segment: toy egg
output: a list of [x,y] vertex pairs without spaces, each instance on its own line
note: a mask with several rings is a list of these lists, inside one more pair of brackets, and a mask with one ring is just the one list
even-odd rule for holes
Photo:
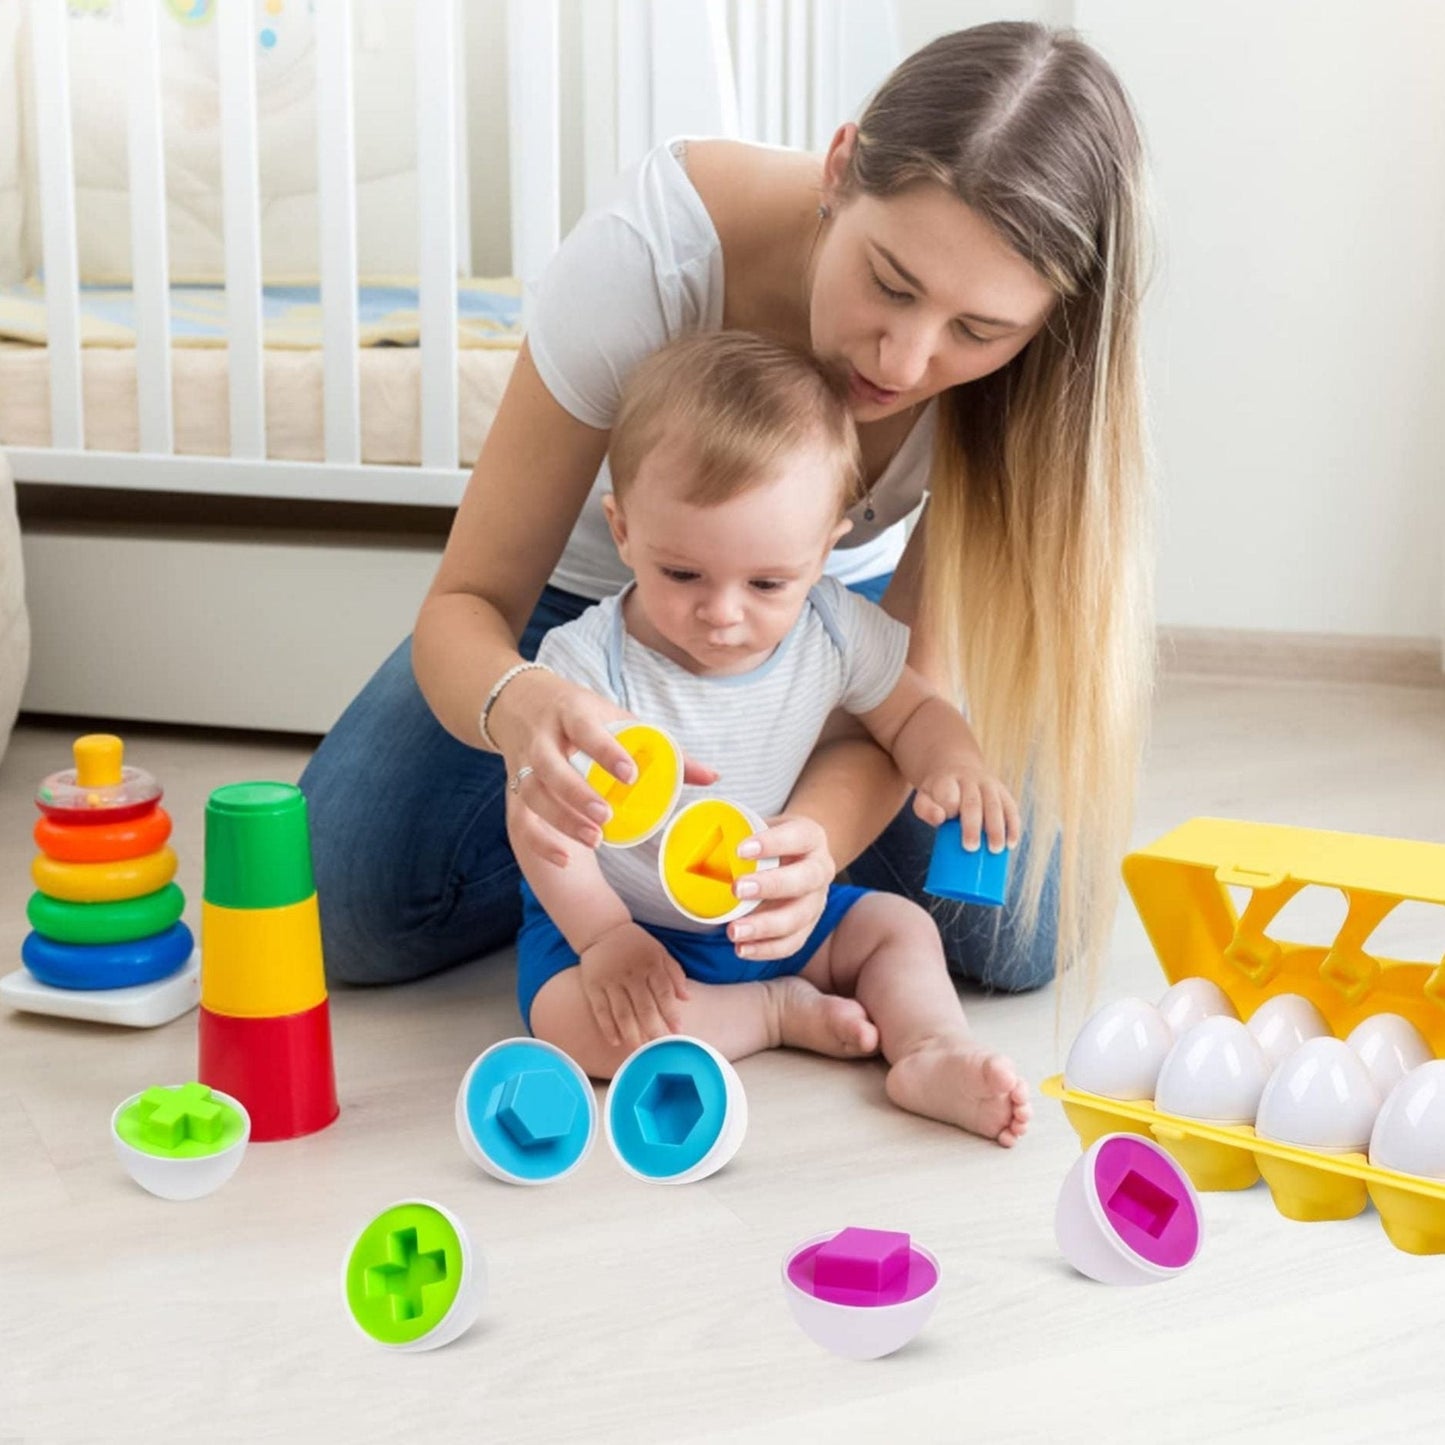
[[1397,1083],[1412,1071],[1433,1058],[1432,1050],[1418,1030],[1405,1018],[1393,1013],[1379,1013],[1362,1020],[1346,1038],[1346,1042],[1360,1057],[1375,1084],[1382,1099],[1387,1099]]
[[655,835],[669,819],[683,788],[684,756],[670,733],[648,724],[622,720],[609,724],[609,730],[633,760],[637,771],[632,783],[623,783],[581,751],[574,754],[570,761],[611,808],[613,814],[602,827],[602,843],[619,848],[634,847]]
[[1326,1153],[1347,1153],[1365,1150],[1382,1101],[1360,1057],[1343,1041],[1330,1036],[1308,1039],[1274,1070],[1261,1096],[1256,1118],[1256,1132],[1262,1137]]
[[936,1257],[913,1243],[907,1233],[849,1228],[810,1239],[788,1253],[781,1272],[785,1294],[793,1318],[812,1340],[835,1354],[852,1359],[875,1359],[891,1354],[910,1342],[929,1320],[937,1304],[941,1274]]
[[1137,1134],[1113,1134],[1100,1138],[1072,1165],[1061,1188],[1055,1215],[1056,1240],[1066,1260],[1081,1273],[1103,1284],[1145,1285],[1179,1275],[1196,1260],[1203,1241],[1203,1223],[1196,1191],[1184,1171],[1158,1144]]
[[245,1107],[235,1098],[194,1081],[179,1086],[150,1088],[123,1101],[111,1115],[111,1135],[116,1152],[128,1174],[149,1193],[173,1201],[194,1200],[216,1191],[237,1171],[250,1136],[251,1122]]
[[1246,1026],[1233,1016],[1215,1015],[1195,1023],[1177,1042],[1160,1068],[1154,1099],[1157,1110],[1170,1114],[1224,1124],[1251,1124],[1271,1070],[1262,1048]]
[[1394,1087],[1379,1111],[1369,1143],[1369,1157],[1371,1165],[1421,1177],[1445,1179],[1445,1060],[1431,1059],[1412,1070]]
[[620,1066],[608,1088],[602,1112],[607,1143],[622,1167],[633,1176],[650,1182],[687,1183],[705,1178],[727,1165],[740,1147],[747,1130],[747,1103],[741,1080],[729,1061],[705,1042],[677,1034],[650,1041],[639,1048]]
[[348,1251],[342,1274],[343,1297],[354,1326],[367,1338],[394,1352],[411,1353],[435,1349],[457,1339],[476,1319],[486,1294],[485,1261],[473,1248],[462,1221],[444,1207],[426,1200],[406,1200],[386,1208],[358,1233]]
[[1236,1010],[1228,997],[1220,987],[1212,981],[1204,978],[1183,978],[1169,988],[1159,1000],[1158,1009],[1177,1039],[1202,1020],[1214,1016],[1238,1017]]
[[1249,1019],[1248,1026],[1263,1049],[1272,1067],[1277,1066],[1308,1039],[1331,1035],[1331,1030],[1316,1006],[1301,995],[1281,994],[1267,1000]]
[[777,858],[742,858],[737,850],[744,841],[765,829],[764,820],[748,807],[720,797],[710,796],[693,800],[676,812],[668,823],[658,853],[658,875],[666,897],[679,912],[695,922],[720,926],[749,913],[758,906],[760,899],[739,899],[734,890],[739,879],[778,866]]
[[518,1038],[501,1041],[485,1051],[469,1067],[458,1090],[453,1116],[463,1150],[482,1170],[507,1183],[534,1185],[561,1180],[579,1168],[591,1150],[597,1128],[597,1106],[592,1084],[580,1067],[563,1051],[538,1039]]
[[1094,1014],[1077,1035],[1066,1060],[1065,1077],[1067,1087],[1118,1100],[1152,1099],[1161,1064],[1174,1044],[1174,1036],[1158,1009],[1141,998],[1127,997],[1108,1004]]

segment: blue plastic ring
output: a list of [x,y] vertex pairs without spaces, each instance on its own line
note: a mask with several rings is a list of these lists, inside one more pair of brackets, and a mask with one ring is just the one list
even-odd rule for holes
[[177,922],[165,931],[143,939],[103,945],[63,944],[31,931],[24,940],[21,951],[22,961],[37,981],[51,987],[72,990],[108,990],[154,982],[181,970],[194,951],[194,939],[185,922]]

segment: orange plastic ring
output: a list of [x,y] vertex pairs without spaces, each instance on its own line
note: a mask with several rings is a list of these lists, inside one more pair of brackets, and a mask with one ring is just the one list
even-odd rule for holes
[[84,825],[66,825],[47,817],[37,819],[33,832],[34,840],[42,852],[54,860],[68,862],[108,862],[140,857],[159,850],[167,841],[172,831],[172,821],[165,809],[157,808],[146,816],[122,822]]

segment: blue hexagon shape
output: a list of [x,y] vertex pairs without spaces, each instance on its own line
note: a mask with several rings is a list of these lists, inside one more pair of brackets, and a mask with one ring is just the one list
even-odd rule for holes
[[649,1144],[679,1146],[684,1143],[704,1113],[704,1104],[695,1082],[689,1074],[658,1071],[636,1101],[635,1112],[642,1138]]
[[503,1088],[497,1111],[498,1121],[519,1147],[531,1148],[565,1138],[572,1128],[578,1105],[576,1093],[552,1070],[522,1070],[509,1079]]

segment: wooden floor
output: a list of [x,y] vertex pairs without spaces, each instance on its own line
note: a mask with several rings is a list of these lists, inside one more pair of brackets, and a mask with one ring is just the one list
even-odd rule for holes
[[[1445,1260],[1396,1253],[1372,1211],[1348,1223],[1299,1225],[1278,1217],[1265,1190],[1206,1196],[1207,1243],[1184,1278],[1144,1290],[1107,1289],[1072,1274],[1053,1244],[1053,1203],[1078,1145],[1053,1101],[1040,1100],[1032,1133],[1011,1153],[892,1111],[882,1097],[880,1068],[781,1053],[742,1062],[752,1129],[733,1165],[702,1184],[669,1190],[626,1178],[603,1147],[559,1187],[517,1190],[480,1175],[461,1153],[451,1122],[454,1093],[467,1065],[485,1046],[518,1030],[508,953],[413,987],[332,997],[341,1119],[316,1138],[251,1148],[234,1180],[203,1202],[169,1205],[140,1192],[117,1167],[107,1133],[113,1105],[140,1087],[194,1076],[195,1016],[146,1033],[3,1013],[0,1034],[0,1441],[633,1441],[756,1440],[1341,1441],[1419,1438],[1439,1425]],[[1141,843],[1200,813],[1445,841],[1445,690],[1173,680],[1162,691],[1137,831]],[[390,1201],[418,1195],[448,1204],[485,1254],[492,1288],[478,1325],[435,1354],[390,1356],[355,1334],[342,1306],[339,1275],[352,1232]],[[909,1231],[943,1262],[943,1300],[927,1332],[893,1359],[856,1365],[822,1354],[792,1324],[778,1282],[783,1252],[799,1239],[850,1223]],[[165,782],[192,913],[199,911],[203,800],[221,782],[298,775],[306,750],[298,744],[136,730],[130,754]],[[21,727],[0,769],[0,952],[14,960],[25,926],[33,787],[66,760],[71,729]],[[1079,1019],[1045,996],[970,1002],[978,1028],[1011,1051],[1032,1081],[1057,1070]],[[1102,994],[1159,993],[1162,979],[1126,900]],[[1407,924],[1409,957],[1445,954],[1445,925],[1421,909]]]

